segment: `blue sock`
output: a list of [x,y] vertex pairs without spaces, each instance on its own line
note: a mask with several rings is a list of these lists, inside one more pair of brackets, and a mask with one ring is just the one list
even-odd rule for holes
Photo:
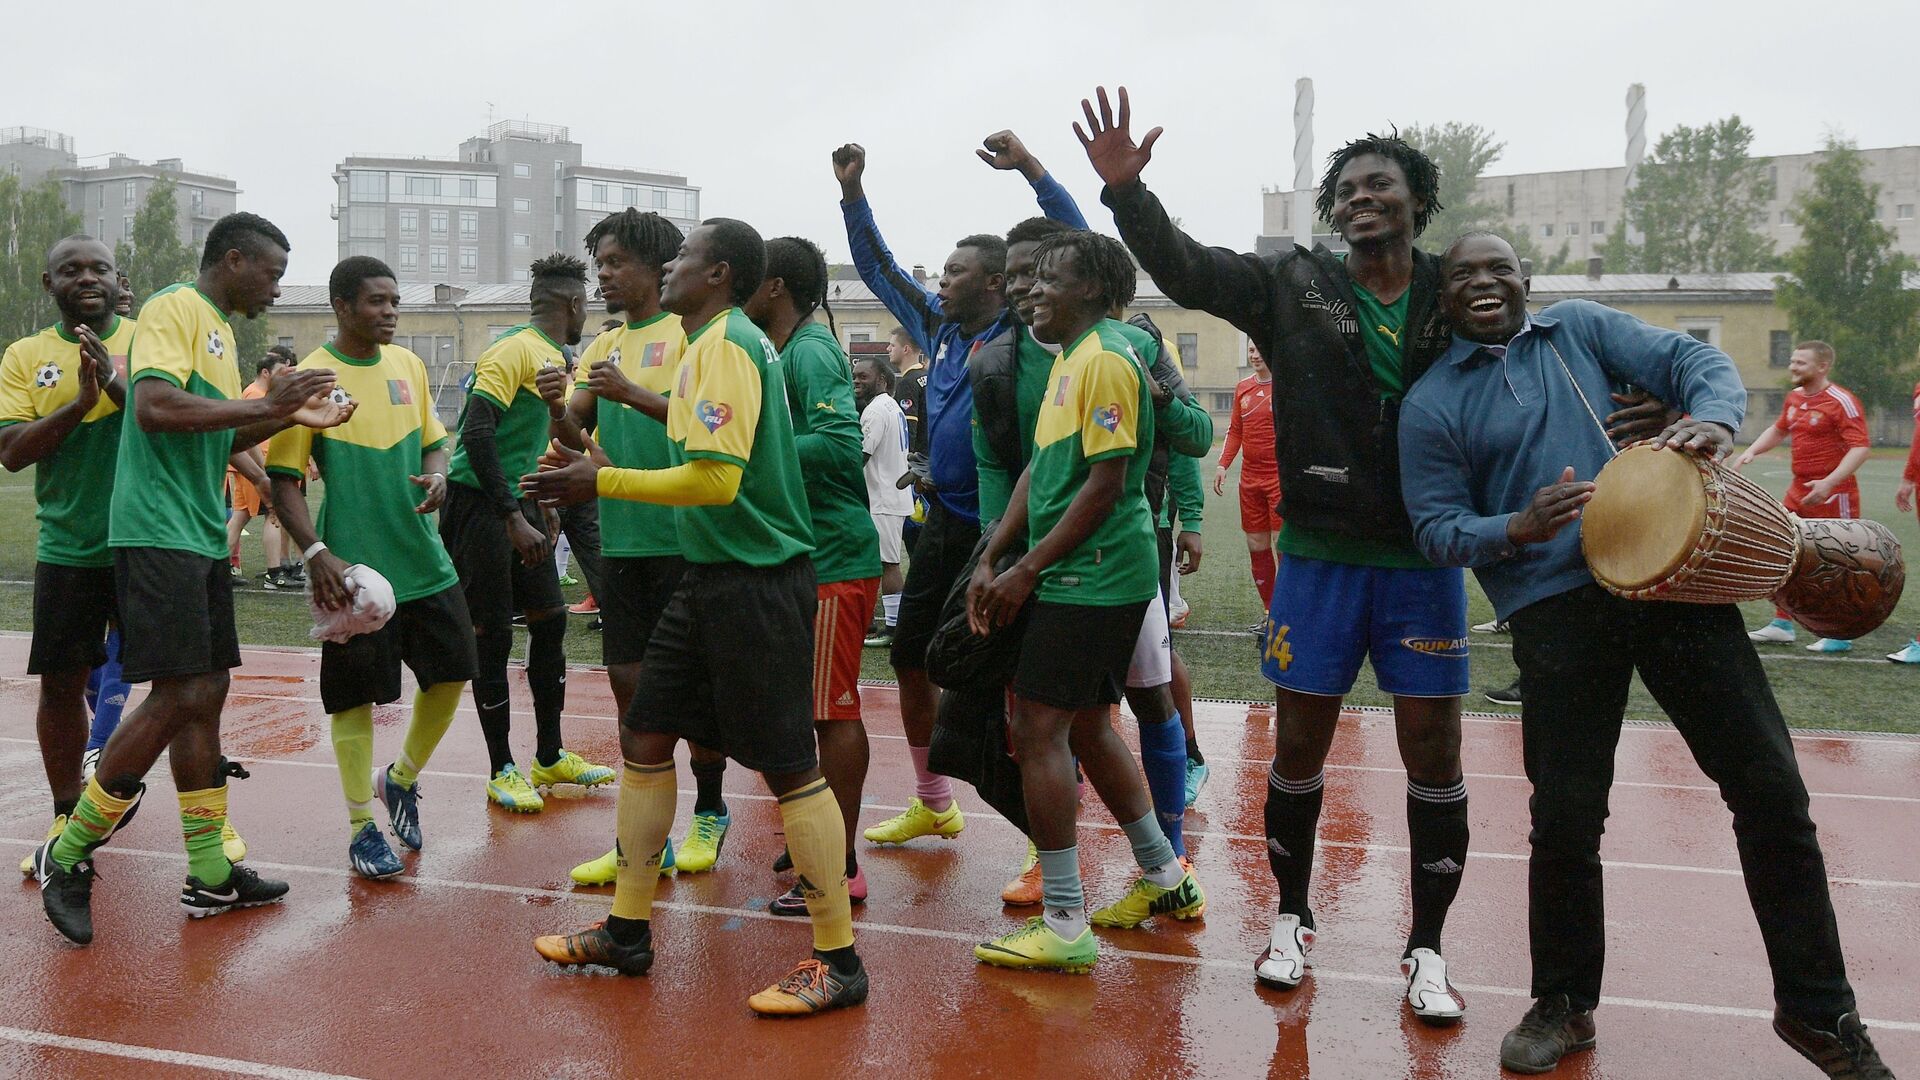
[[1184,856],[1183,825],[1185,802],[1186,741],[1181,715],[1177,712],[1159,724],[1139,723],[1141,761],[1151,798],[1162,829],[1176,856]]
[[86,750],[102,749],[120,721],[131,688],[121,677],[121,636],[118,628],[109,630],[106,644],[107,662],[89,674],[87,702],[93,713]]
[[1172,887],[1184,873],[1174,854],[1173,850],[1158,822],[1156,814],[1151,812],[1135,821],[1121,824],[1122,828],[1129,840],[1135,859],[1147,879],[1170,878],[1154,882],[1164,887]]

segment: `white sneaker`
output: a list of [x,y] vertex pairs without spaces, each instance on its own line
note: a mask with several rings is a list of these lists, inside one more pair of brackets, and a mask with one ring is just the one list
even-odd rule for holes
[[1807,651],[1817,653],[1838,653],[1851,651],[1852,641],[1843,639],[1832,639],[1823,637],[1806,647]]
[[1430,949],[1418,948],[1400,962],[1400,970],[1407,983],[1406,1000],[1418,1019],[1432,1026],[1446,1026],[1457,1022],[1464,1014],[1464,1001],[1447,979],[1446,959]]
[[1506,633],[1510,632],[1507,621],[1495,619],[1484,623],[1476,624],[1471,627],[1472,632],[1485,634]]
[[1256,963],[1256,979],[1262,985],[1274,989],[1293,989],[1299,984],[1308,966],[1306,954],[1311,948],[1316,935],[1315,930],[1303,926],[1298,916],[1285,914],[1278,916],[1271,930],[1269,947]]
[[1795,642],[1796,634],[1792,624],[1777,619],[1760,628],[1749,632],[1748,638],[1755,643],[1776,643],[1783,644]]
[[1908,646],[1893,653],[1887,654],[1887,659],[1896,663],[1913,664],[1920,664],[1920,638],[1910,642]]

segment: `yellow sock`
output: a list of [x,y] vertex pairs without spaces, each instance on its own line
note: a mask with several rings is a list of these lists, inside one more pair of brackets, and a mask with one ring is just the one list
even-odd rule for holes
[[228,815],[228,788],[223,784],[219,787],[178,793],[184,840],[189,863],[189,872],[204,885],[215,887],[225,884],[231,875],[231,866],[223,852],[222,831]]
[[452,722],[465,684],[458,682],[444,682],[420,689],[415,696],[413,712],[399,757],[394,762],[391,775],[401,786],[411,787],[417,780],[419,771],[423,769]]
[[671,760],[647,765],[625,762],[616,811],[618,846],[617,874],[611,915],[627,919],[649,919],[658,877],[662,851],[673,826],[677,797],[675,763]]
[[331,715],[331,739],[335,752],[342,790],[348,807],[350,829],[357,831],[363,825],[374,820],[372,808],[373,794],[371,770],[373,766],[373,732],[372,705],[366,704]]
[[825,951],[850,947],[854,942],[846,871],[844,822],[837,803],[824,778],[805,785],[778,800],[788,847],[812,919],[815,950]]

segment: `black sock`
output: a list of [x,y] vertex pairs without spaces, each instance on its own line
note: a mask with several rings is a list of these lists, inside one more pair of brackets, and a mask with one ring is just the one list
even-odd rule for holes
[[563,609],[561,613],[536,622],[530,621],[526,673],[534,705],[536,724],[536,759],[542,766],[550,766],[559,760],[562,751],[561,716],[565,701],[566,663],[564,648],[566,617]]
[[1280,777],[1276,771],[1270,771],[1265,813],[1265,829],[1270,865],[1280,892],[1279,913],[1299,916],[1304,926],[1314,926],[1308,900],[1317,825],[1323,798],[1323,774],[1317,773],[1310,780],[1292,781]]
[[862,965],[854,947],[850,945],[843,948],[828,950],[815,949],[813,953],[814,957],[825,962],[837,975],[850,976],[860,971]]
[[490,775],[496,774],[515,761],[510,746],[511,708],[507,674],[512,642],[511,626],[504,621],[498,626],[476,627],[477,677],[472,681],[471,692],[491,761]]
[[725,759],[721,758],[710,762],[694,759],[691,764],[696,786],[694,813],[716,816],[726,816],[728,812],[722,794],[722,785],[726,764]]
[[849,881],[858,874],[858,867],[856,855],[852,850],[849,850],[846,857],[845,864],[845,873]]
[[1189,737],[1186,741],[1186,755],[1189,761],[1198,764],[1205,764],[1205,760],[1196,738]]
[[604,925],[610,936],[620,945],[629,946],[640,944],[647,939],[650,926],[649,920],[639,919],[630,919],[609,915],[605,920]]
[[66,816],[71,816],[78,804],[78,799],[55,799],[53,804],[55,817]]
[[1442,786],[1424,785],[1408,780],[1407,814],[1412,866],[1411,878],[1412,924],[1406,951],[1421,947],[1440,952],[1441,934],[1449,907],[1458,891],[1469,844],[1468,800],[1464,778]]

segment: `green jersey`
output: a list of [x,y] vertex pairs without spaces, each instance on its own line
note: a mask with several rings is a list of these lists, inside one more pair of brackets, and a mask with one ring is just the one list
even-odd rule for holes
[[[566,368],[561,347],[536,327],[523,324],[509,329],[490,345],[475,364],[474,380],[459,420],[462,428],[473,395],[492,403],[502,414],[496,429],[496,445],[500,464],[513,497],[521,498],[520,477],[536,472],[538,459],[549,442],[551,410],[535,386],[538,374],[543,367]],[[450,461],[449,480],[479,490],[483,488],[469,460],[465,446],[457,447]]]
[[422,472],[422,454],[445,444],[448,435],[435,414],[424,362],[409,350],[395,345],[381,346],[375,359],[348,358],[329,344],[302,360],[298,368],[334,372],[338,388],[359,404],[347,423],[320,431],[297,425],[275,435],[268,445],[266,469],[270,474],[303,479],[309,457],[318,464],[326,492],[315,523],[320,538],[343,562],[370,566],[388,580],[399,603],[435,594],[457,584],[459,579],[429,515],[414,510],[426,493],[409,479]]
[[[668,397],[687,339],[678,317],[663,311],[649,318],[597,336],[578,366],[576,388],[585,388],[591,367],[601,360],[613,360],[630,382]],[[615,557],[657,557],[680,554],[675,510],[671,507],[618,498],[600,498],[602,554]],[[665,425],[628,405],[598,399],[593,422],[595,440],[618,468],[663,469],[672,463]]]
[[[1022,444],[1031,458],[1037,419],[1056,355],[1033,338],[1026,326],[1017,326],[1014,331],[1018,335],[1015,362],[1015,401]],[[1003,517],[1023,466],[1020,462],[1002,462],[987,439],[978,417],[978,402],[976,398],[972,427],[972,441],[979,476],[979,520],[984,523],[996,521]]]
[[830,331],[823,325],[809,320],[800,326],[779,353],[797,455],[805,485],[815,549],[813,560],[818,585],[878,577],[881,571],[877,532],[869,511],[865,485],[862,431],[854,402],[848,358]]
[[[103,390],[94,406],[54,451],[35,464],[35,490],[39,528],[36,555],[39,562],[76,567],[110,567],[113,561],[108,545],[108,518],[124,413]],[[79,340],[58,323],[9,346],[0,362],[0,427],[43,419],[74,401],[79,391]],[[134,321],[116,317],[101,338],[117,371],[123,373],[135,328]]]
[[1117,322],[1102,320],[1065,349],[1052,366],[1034,430],[1035,453],[1029,469],[1029,536],[1042,539],[1055,527],[1085,483],[1093,464],[1117,457],[1128,458],[1124,487],[1110,514],[1080,546],[1041,573],[1036,594],[1043,601],[1095,606],[1113,606],[1153,599],[1159,587],[1155,530],[1143,489],[1154,439],[1153,406],[1143,365]]

